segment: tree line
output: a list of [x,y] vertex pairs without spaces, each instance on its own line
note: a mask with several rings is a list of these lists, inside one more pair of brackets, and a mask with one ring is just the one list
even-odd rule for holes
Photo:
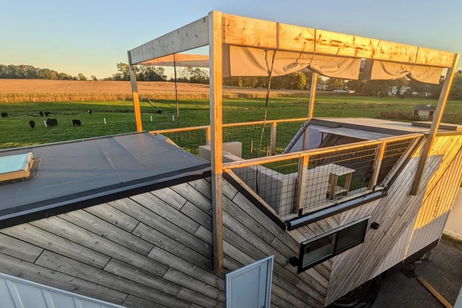
[[[185,68],[177,68],[177,82],[184,82],[209,84],[208,70],[204,69],[191,67]],[[163,67],[149,66],[134,66],[136,77],[138,81],[167,81],[167,76]],[[130,80],[129,65],[125,63],[117,63],[117,72],[111,77],[105,78],[102,80],[115,80],[124,81]],[[175,78],[170,78],[171,82]]]
[[[0,64],[0,78],[5,79],[38,79],[61,80],[88,80],[81,72],[76,76],[71,75],[46,68],[38,68],[31,65],[4,65]],[[96,80],[96,76],[91,76],[91,80]]]
[[[339,90],[357,95],[372,96],[398,96],[402,97],[415,96],[437,98],[441,90],[443,78],[438,85],[420,83],[409,79],[387,80],[344,80],[332,78],[320,78],[318,82],[319,89],[328,91]],[[29,65],[0,65],[0,78],[17,79],[39,79],[62,80],[98,80],[93,74],[89,79],[81,73],[76,76],[71,75],[46,68],[39,68]],[[290,74],[271,78],[271,89],[309,90],[313,73],[306,71],[300,71]],[[186,68],[177,68],[177,82],[184,82],[209,84],[209,74],[207,69],[188,67]],[[173,81],[173,78],[168,79],[164,67],[148,66],[135,66],[135,72],[138,81]],[[224,81],[224,85],[249,88],[266,88],[269,81],[269,77],[226,77]],[[127,63],[116,63],[117,72],[112,76],[101,80],[130,80],[129,67]],[[451,90],[450,99],[462,99],[462,70],[456,74]]]
[[[346,80],[331,78],[320,78],[318,81],[318,89],[328,91],[340,90],[340,92],[350,93],[355,95],[368,96],[377,96],[382,97],[386,96],[413,97],[420,97],[437,98],[441,91],[444,79],[442,77],[439,84],[427,84],[405,78],[394,80]],[[309,90],[311,83],[312,73],[307,71],[301,71],[283,76],[273,77],[271,81],[271,89],[278,89]],[[224,79],[224,85],[252,88],[266,88],[269,78],[267,77],[229,77]],[[459,71],[455,76],[451,90],[450,99],[462,99],[462,71]]]

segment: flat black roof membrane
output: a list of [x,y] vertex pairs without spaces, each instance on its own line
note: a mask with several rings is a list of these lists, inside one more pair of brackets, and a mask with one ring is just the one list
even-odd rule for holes
[[[181,178],[202,177],[209,171],[210,163],[167,142],[163,136],[153,136],[146,132],[120,135],[43,145],[0,151],[0,157],[33,152],[34,162],[30,178],[25,180],[0,184],[0,228],[10,225],[44,217],[124,197],[159,187],[181,182]],[[6,222],[9,220],[20,220],[16,222]],[[29,217],[22,220],[21,216]]]

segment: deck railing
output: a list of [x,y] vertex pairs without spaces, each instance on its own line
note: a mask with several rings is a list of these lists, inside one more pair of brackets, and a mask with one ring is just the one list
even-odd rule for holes
[[[238,141],[242,143],[242,158],[246,159],[267,156],[282,153],[295,134],[307,119],[305,118],[297,118],[293,119],[288,119],[233,123],[229,123],[223,124],[223,142]],[[194,154],[198,154],[198,147],[205,144],[210,144],[211,132],[209,125],[167,129],[151,131],[152,134],[162,134],[169,138],[179,146],[184,149]]]
[[[386,180],[388,175],[399,165],[400,161],[423,135],[416,133],[322,148],[282,154],[284,150],[306,119],[305,118],[234,123],[223,124],[223,142],[238,141],[242,143],[242,157],[231,156],[225,157],[224,170],[231,171],[282,217],[289,218],[297,215],[309,213],[372,191]],[[167,129],[151,131],[152,134],[163,134],[182,148],[197,155],[199,146],[211,143],[210,125],[199,126]]]
[[316,149],[243,160],[235,160],[224,163],[225,172],[233,172],[238,177],[281,216],[287,219],[302,214],[312,212],[361,195],[372,191],[384,181],[392,169],[396,167],[403,158],[424,134],[413,134],[405,135]]

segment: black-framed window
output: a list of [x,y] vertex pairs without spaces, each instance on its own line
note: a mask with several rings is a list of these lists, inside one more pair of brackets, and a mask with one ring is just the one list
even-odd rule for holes
[[360,221],[350,224],[349,225],[332,231],[325,235],[306,241],[301,244],[298,262],[298,271],[299,273],[309,268],[360,244],[363,243],[368,224],[368,219],[364,219]]

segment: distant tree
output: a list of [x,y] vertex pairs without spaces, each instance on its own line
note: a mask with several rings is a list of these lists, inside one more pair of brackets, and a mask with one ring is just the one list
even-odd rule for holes
[[81,81],[85,81],[88,79],[81,73],[79,73],[77,77],[79,78],[77,79]]
[[[136,77],[138,81],[161,81],[166,80],[167,76],[165,74],[165,70],[163,67],[149,66],[134,66]],[[130,76],[129,65],[125,63],[117,63],[117,73],[111,77],[102,79],[104,80],[111,80],[126,81],[130,80]]]
[[453,99],[462,99],[462,71],[458,71],[453,81],[453,84],[451,90],[450,97]]
[[96,76],[95,75],[91,75],[91,80],[93,81],[97,81],[98,80]]
[[240,76],[236,78],[236,85],[239,87],[254,88],[259,87],[260,83],[260,81],[258,77],[246,76]]
[[195,67],[197,68],[188,67],[187,69],[189,74],[189,81],[193,83],[200,83],[204,84],[209,83],[209,78],[208,73],[207,71],[200,68]]
[[333,78],[329,78],[327,81],[327,90],[331,91],[337,89],[344,89],[345,87],[345,81],[341,79]]
[[[289,74],[281,76],[276,76],[272,77],[271,88],[274,89],[295,89],[300,90],[305,89],[309,86],[312,76],[312,72],[300,71]],[[254,88],[267,88],[268,77],[266,76],[259,77],[247,76],[240,76],[238,77],[228,77],[224,78],[224,83],[225,85],[241,87]]]
[[113,75],[113,79],[116,80],[130,80],[129,73],[129,65],[125,63],[117,63],[117,73]]
[[287,89],[302,90],[306,88],[307,86],[307,77],[304,73],[299,71],[300,72],[295,72],[287,75],[276,77],[273,79],[272,84],[272,88],[277,89]]
[[163,67],[149,66],[143,66],[141,67],[140,67],[138,72],[137,75],[137,79],[141,81],[162,81],[166,80],[167,76],[165,74],[165,70]]

